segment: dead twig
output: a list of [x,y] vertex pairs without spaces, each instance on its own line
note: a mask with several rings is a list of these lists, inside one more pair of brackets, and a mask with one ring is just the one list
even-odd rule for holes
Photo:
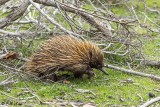
[[133,70],[127,69],[124,68],[111,65],[105,65],[105,67],[117,70],[127,73],[141,76],[150,78],[156,80],[160,81],[160,77],[150,74],[142,73],[143,72],[138,72]]
[[13,36],[20,36],[21,34],[20,33],[16,33],[7,31],[0,29],[0,33]]
[[10,25],[11,23],[12,22],[16,20],[22,16],[23,14],[23,12],[24,14],[27,8],[30,4],[28,0],[23,0],[25,1],[21,2],[21,5],[17,7],[14,8],[10,14],[6,17],[0,20],[0,29],[4,28],[6,26]]
[[0,66],[5,67],[3,68],[9,69],[15,72],[16,73],[21,72],[21,70],[14,68],[8,66],[1,63],[0,62]]
[[67,34],[78,36],[76,37],[80,37],[83,38],[81,36],[66,29],[58,23],[52,18],[50,17],[41,10],[32,0],[29,0],[32,5],[45,17],[52,23],[57,26],[63,31],[69,33]]
[[160,92],[160,89],[154,89],[154,91]]
[[143,99],[141,95],[139,94],[136,95],[140,98],[140,102],[143,102]]
[[79,93],[90,93],[95,96],[97,95],[93,92],[89,90],[79,89],[74,89]]
[[11,76],[4,80],[0,82],[0,86],[4,86],[15,83],[15,81],[14,80],[10,80],[16,75],[12,75],[14,76]]
[[15,100],[19,100],[19,99],[9,95],[7,93],[0,91],[0,93],[6,96]]
[[0,6],[4,4],[9,1],[11,0],[0,0]]
[[143,60],[145,61],[142,61],[142,63],[148,66],[150,66],[160,68],[160,61],[147,60]]
[[[91,25],[95,27],[98,31],[102,32],[103,36],[104,34],[106,39],[107,40],[114,42],[117,42],[125,44],[134,44],[132,43],[131,42],[131,41],[121,38],[121,39],[111,37],[113,36],[111,32],[109,27],[111,27],[108,23],[107,26],[103,23],[104,22],[100,20],[100,19],[104,19],[101,17],[99,18],[97,15],[91,14],[82,9],[80,9],[72,5],[67,5],[63,3],[56,1],[57,2],[49,0],[48,1],[38,0],[32,0],[35,1],[31,3],[33,4],[34,2],[48,6],[52,6],[58,8],[58,6],[61,7],[62,10],[65,11],[80,15],[81,17]],[[119,23],[124,25],[128,23],[129,22],[125,22],[125,24],[122,20],[122,22],[118,20],[110,19],[105,19],[112,22]],[[97,18],[94,17],[98,17],[99,19],[99,21]],[[57,3],[59,4],[57,7]],[[47,19],[51,20],[48,18],[47,18]]]
[[[10,67],[0,63],[0,65],[8,69],[15,71],[14,73],[21,77],[22,78],[23,78],[21,74],[23,73],[21,73],[22,71],[21,70],[14,68]],[[42,101],[39,97],[39,96],[29,89],[29,87],[27,83],[26,82],[25,80],[24,82],[26,85],[27,90],[31,93],[30,94],[37,98],[40,103],[42,103]]]
[[160,97],[157,97],[148,101],[139,107],[147,107],[152,104],[158,101],[160,101]]

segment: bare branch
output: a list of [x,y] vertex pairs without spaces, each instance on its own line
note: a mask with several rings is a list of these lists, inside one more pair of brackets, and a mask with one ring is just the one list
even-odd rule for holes
[[145,65],[155,67],[160,68],[160,61],[147,60],[145,60],[141,62],[145,64]]
[[[21,32],[15,32],[17,33],[13,32],[7,31],[0,29],[0,33],[4,34],[5,37],[24,37],[22,38],[33,37],[36,33],[38,35],[43,33],[41,32],[27,32],[29,31]],[[48,35],[53,32],[48,32],[50,33],[47,33]]]
[[63,9],[61,10],[64,10],[68,12],[72,12],[73,13],[78,14],[82,17],[89,23],[99,30],[99,31],[103,32],[104,36],[105,35],[108,39],[110,35],[111,36],[110,32],[107,28],[103,26],[101,22],[97,21],[93,16],[85,12],[84,10],[80,9],[77,8],[73,6],[69,6],[62,3],[59,3],[59,4],[53,1],[49,0],[46,1],[42,0],[34,0],[35,2],[45,5],[52,6],[57,8],[58,7],[57,4]]
[[148,101],[139,107],[148,107],[152,104],[158,101],[160,101],[160,97],[157,97]]
[[4,4],[9,1],[11,0],[0,0],[0,6]]
[[32,5],[43,15],[52,23],[57,26],[62,30],[68,33],[68,34],[73,35],[80,37],[81,36],[68,30],[63,27],[59,24],[53,19],[51,18],[40,9],[32,0],[29,0]]
[[136,71],[123,68],[111,65],[105,65],[105,67],[106,67],[117,70],[127,73],[141,76],[150,78],[156,80],[160,81],[160,77],[150,74],[142,73],[143,72],[138,72]]
[[13,9],[11,13],[6,17],[0,20],[0,29],[4,28],[6,26],[10,25],[11,23],[12,22],[16,20],[22,16],[26,10],[27,8],[30,4],[28,0],[24,0],[21,4],[21,5]]
[[19,100],[19,99],[9,95],[10,94],[8,94],[4,92],[0,91],[0,93],[6,96],[15,100]]
[[[100,19],[102,19],[113,22],[119,23],[123,25],[123,27],[126,23],[127,24],[131,22],[135,22],[135,20],[129,21],[123,20],[121,21],[117,19],[117,18],[113,16],[113,19],[104,18],[94,14],[92,14],[80,8],[75,7],[75,6],[62,3],[57,1],[47,0],[48,1],[40,0],[34,0],[34,2],[48,6],[52,6],[57,8],[59,7],[63,10],[69,12],[80,15],[83,19],[87,21],[88,23],[96,28],[100,32],[104,35],[105,35],[105,39],[108,41],[116,42],[121,43],[127,45],[136,45],[134,44],[127,38],[122,38],[120,39],[116,37],[114,39],[111,31],[113,29],[109,28],[112,27],[108,24],[110,23],[104,24]],[[99,19],[97,19],[98,17]]]
[[16,33],[7,31],[0,29],[0,33],[1,33],[14,36],[20,36],[21,34],[20,33]]
[[4,86],[15,83],[15,81],[14,80],[10,80],[16,75],[12,75],[14,76],[11,76],[4,80],[0,82],[0,86]]

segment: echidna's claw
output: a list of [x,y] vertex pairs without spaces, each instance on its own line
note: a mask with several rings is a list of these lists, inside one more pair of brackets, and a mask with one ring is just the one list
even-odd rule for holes
[[109,75],[109,74],[104,68],[100,68],[102,69],[98,69],[100,70],[107,75]]

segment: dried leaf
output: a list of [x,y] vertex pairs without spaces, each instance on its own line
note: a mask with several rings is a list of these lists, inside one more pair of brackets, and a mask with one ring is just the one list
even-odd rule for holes
[[65,84],[69,84],[70,82],[71,81],[63,80],[64,85]]
[[13,60],[13,59],[17,59],[19,55],[18,54],[18,53],[11,51],[9,52],[0,56],[2,56],[2,59]]

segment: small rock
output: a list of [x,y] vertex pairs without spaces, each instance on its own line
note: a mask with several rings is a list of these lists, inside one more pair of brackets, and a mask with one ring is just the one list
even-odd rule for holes
[[149,94],[148,94],[150,98],[156,97],[154,96],[156,95],[150,92]]
[[83,107],[97,107],[95,105],[91,103],[86,103],[88,104],[84,104]]
[[109,99],[113,99],[113,96],[108,96]]

